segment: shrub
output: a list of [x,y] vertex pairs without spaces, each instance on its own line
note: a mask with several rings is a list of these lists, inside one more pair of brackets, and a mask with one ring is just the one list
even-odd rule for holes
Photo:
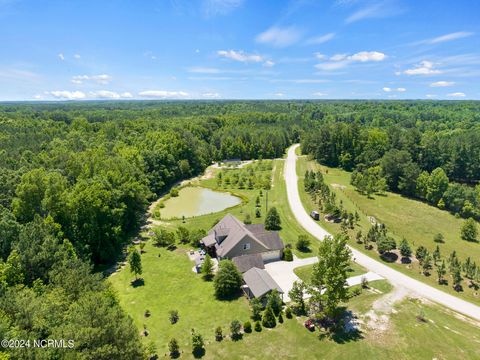
[[169,193],[171,197],[177,197],[179,195],[179,191],[178,188],[175,187],[171,188],[171,189]]
[[252,331],[252,326],[250,322],[251,321],[246,321],[243,326],[244,332],[247,333],[251,333]]
[[172,358],[177,358],[179,355],[179,346],[178,341],[174,338],[173,338],[169,341],[168,346],[168,347],[171,359]]
[[261,320],[261,313],[263,310],[263,305],[261,301],[257,298],[255,298],[250,301],[250,302],[252,313],[251,317],[254,321]]
[[285,314],[288,319],[291,319],[293,317],[292,312],[290,307],[287,307],[285,311]]
[[278,318],[279,323],[283,323],[284,321],[282,314],[282,312],[280,312]]
[[283,254],[283,259],[286,261],[293,261],[293,256],[292,252],[290,248],[285,248]]
[[244,220],[244,224],[251,224],[252,222],[250,214],[246,214]]
[[255,210],[255,214],[256,218],[260,218],[261,216],[261,212],[260,208],[258,208]]
[[205,351],[204,346],[204,342],[203,337],[192,329],[192,351],[195,357],[196,356],[202,356]]
[[241,334],[241,325],[240,321],[236,320],[233,320],[230,325],[231,337],[231,338],[235,340],[239,338]]
[[364,275],[361,279],[361,287],[363,288],[367,288],[369,287],[369,283],[367,278]]
[[172,247],[175,243],[175,234],[172,232],[167,231],[166,229],[160,228],[156,228],[152,231],[154,232],[153,238],[153,242],[156,246],[167,247],[167,248]]
[[276,325],[276,319],[273,311],[271,307],[269,306],[268,305],[263,315],[262,321],[262,325],[267,328],[274,328]]
[[298,236],[298,239],[296,243],[296,248],[300,251],[308,251],[310,244],[310,242],[309,237],[303,234]]
[[260,332],[262,331],[262,327],[260,321],[256,321],[254,329],[256,332]]
[[171,324],[174,324],[178,322],[179,320],[179,315],[177,310],[171,310],[169,313],[169,319]]
[[222,329],[220,326],[215,329],[215,337],[216,341],[221,341],[223,340],[223,336]]

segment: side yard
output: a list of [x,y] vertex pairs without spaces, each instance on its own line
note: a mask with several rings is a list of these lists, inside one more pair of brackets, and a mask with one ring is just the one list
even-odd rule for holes
[[[310,196],[304,190],[304,175],[306,170],[321,171],[326,182],[347,211],[353,212],[357,211],[361,215],[357,226],[352,230],[348,230],[351,239],[350,244],[361,251],[373,256],[378,256],[374,250],[366,250],[363,244],[359,244],[354,240],[359,229],[365,236],[372,225],[370,221],[374,219],[379,223],[385,224],[389,233],[395,240],[398,246],[403,237],[407,239],[414,255],[416,249],[420,246],[424,246],[432,254],[438,245],[441,256],[446,261],[454,249],[460,261],[465,261],[467,257],[471,257],[474,262],[480,256],[480,244],[468,242],[460,239],[460,228],[463,220],[459,219],[447,212],[415,200],[408,199],[396,194],[388,192],[383,196],[375,196],[370,199],[356,192],[350,183],[350,173],[339,169],[326,167],[308,159],[301,155],[298,159],[297,172],[299,179],[299,188],[301,197],[306,209],[310,211],[317,208]],[[458,292],[453,289],[451,278],[447,272],[448,285],[438,285],[437,276],[434,265],[427,276],[423,275],[420,265],[415,259],[410,264],[402,264],[399,256],[395,262],[383,261],[396,269],[403,272],[414,278],[423,281],[440,289],[478,304],[480,300],[479,290],[470,286],[470,282],[465,278],[462,283],[462,291]],[[340,232],[340,225],[320,219],[321,223],[330,233]],[[444,242],[435,242],[434,238],[440,232],[444,237]]]

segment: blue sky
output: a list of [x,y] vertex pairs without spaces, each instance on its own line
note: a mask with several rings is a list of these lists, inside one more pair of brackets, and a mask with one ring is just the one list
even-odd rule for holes
[[480,1],[468,0],[317,0],[264,0],[139,0],[55,1],[0,0],[0,100],[78,100],[113,99],[480,99]]

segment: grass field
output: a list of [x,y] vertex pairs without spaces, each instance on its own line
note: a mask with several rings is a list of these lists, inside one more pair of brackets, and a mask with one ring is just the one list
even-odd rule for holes
[[[357,336],[318,340],[318,332],[310,333],[303,326],[304,318],[285,319],[284,323],[271,330],[265,329],[260,333],[245,334],[241,340],[233,341],[228,338],[221,342],[216,342],[214,338],[214,328],[222,326],[224,334],[228,334],[230,321],[237,319],[243,322],[249,320],[250,312],[247,300],[243,297],[228,301],[219,301],[214,298],[213,284],[203,280],[191,270],[194,265],[185,254],[189,247],[180,247],[172,251],[155,247],[148,241],[142,258],[144,285],[135,287],[131,285],[133,277],[127,266],[110,276],[109,280],[117,294],[122,307],[132,317],[140,332],[146,327],[150,335],[142,338],[146,344],[152,342],[156,345],[159,358],[167,357],[167,343],[173,336],[179,341],[181,358],[192,358],[190,332],[193,327],[204,336],[206,347],[205,359],[227,358],[232,359],[324,358],[333,359],[355,358],[362,359],[382,358],[387,359],[456,359],[459,355],[465,359],[480,358],[480,348],[472,345],[480,343],[480,328],[456,318],[437,305],[423,305],[408,299],[395,307],[396,313],[389,315],[389,326],[381,332],[364,327]],[[286,197],[283,175],[283,160],[275,160],[273,173],[274,185],[269,192],[269,204],[277,206],[283,222],[282,237],[287,242],[293,243],[302,231],[290,211]],[[376,281],[369,284],[375,291],[365,291],[350,300],[348,307],[363,320],[372,307],[372,303],[393,289],[387,281]],[[241,219],[248,212],[253,212],[255,207],[254,200],[258,191],[252,190],[235,190],[245,201],[230,211]],[[190,228],[209,228],[215,219],[220,218],[225,212],[187,219],[184,225]],[[178,310],[180,319],[176,325],[169,324],[169,310]],[[422,323],[415,320],[421,307],[429,322]],[[215,188],[215,184],[211,179],[199,182],[203,186]],[[182,220],[163,223],[168,228],[174,229]],[[352,276],[365,271],[354,264]],[[150,310],[151,316],[145,317],[145,310]],[[251,216],[254,222],[263,220]],[[314,256],[314,253],[304,254],[299,256]]]
[[[299,267],[294,269],[294,273],[303,281],[308,283],[310,281],[313,268],[313,264],[309,265],[307,265]],[[348,272],[348,276],[350,277],[364,274],[368,272],[366,269],[359,265],[353,262],[352,262],[350,266],[350,271]]]
[[[352,239],[360,227],[364,235],[371,226],[367,216],[373,216],[380,222],[385,224],[390,233],[394,237],[398,244],[403,236],[407,239],[414,251],[418,246],[423,245],[432,253],[439,244],[442,257],[446,259],[454,249],[461,260],[469,256],[475,261],[480,255],[480,244],[467,242],[460,239],[460,228],[463,220],[459,219],[447,212],[418,201],[402,197],[400,195],[388,192],[383,196],[375,196],[370,199],[358,193],[350,184],[350,173],[336,168],[331,168],[323,166],[302,156],[298,158],[297,170],[299,177],[299,185],[300,195],[307,211],[311,211],[315,206],[310,197],[303,189],[303,176],[306,170],[321,170],[324,175],[325,181],[336,194],[338,201],[342,201],[345,208],[350,211],[358,211],[361,216],[359,227],[349,233]],[[417,262],[413,262],[408,265],[385,262],[391,266],[411,276],[450,293],[476,303],[480,303],[480,296],[477,290],[470,288],[467,282],[463,281],[463,291],[457,293],[450,285],[439,285],[434,268],[429,277],[422,275]],[[321,225],[334,234],[340,230],[340,226],[321,220]],[[356,248],[373,256],[378,256],[372,251],[365,250],[362,244],[357,244],[353,239],[350,244]],[[436,243],[433,239],[436,233],[442,233],[445,238],[445,243]]]
[[[284,159],[273,160],[273,169],[267,172],[272,174],[272,186],[270,190],[262,190],[263,195],[260,199],[261,218],[255,218],[255,199],[260,194],[260,189],[239,189],[231,187],[218,187],[216,179],[213,177],[209,179],[201,180],[195,180],[192,185],[198,185],[215,190],[223,191],[227,191],[244,199],[241,204],[229,209],[215,213],[196,217],[186,218],[184,223],[180,220],[165,221],[165,226],[173,229],[178,226],[182,225],[190,229],[201,228],[207,231],[212,227],[214,222],[220,219],[228,213],[232,214],[242,221],[248,213],[253,223],[263,223],[265,219],[267,198],[268,196],[268,207],[276,206],[282,222],[282,228],[279,233],[284,243],[292,245],[294,254],[301,258],[316,256],[316,251],[301,252],[295,249],[294,245],[300,234],[308,235],[297,223],[289,206],[286,193],[284,177]],[[218,169],[213,169],[213,175],[215,175]],[[314,245],[313,238],[309,236],[310,240]],[[239,170],[228,170],[229,173]]]
[[[246,299],[242,297],[231,301],[219,301],[214,298],[212,282],[206,282],[191,271],[193,263],[188,260],[183,247],[173,251],[153,247],[149,241],[142,256],[144,286],[132,287],[133,276],[129,271],[128,266],[109,278],[125,311],[132,317],[140,332],[145,325],[150,334],[143,338],[146,344],[155,342],[159,358],[166,358],[168,340],[174,337],[178,340],[182,353],[180,358],[192,358],[190,332],[193,327],[204,336],[206,347],[205,359],[244,359],[313,358],[344,359],[348,358],[365,359],[379,358],[388,359],[456,359],[474,359],[480,357],[480,347],[473,345],[480,343],[480,330],[471,324],[457,319],[436,305],[423,305],[415,301],[407,300],[395,307],[397,313],[390,315],[389,327],[383,331],[364,329],[356,336],[319,340],[316,332],[310,333],[303,326],[304,318],[287,319],[272,330],[264,329],[259,333],[245,334],[241,340],[233,341],[228,338],[221,342],[214,341],[214,328],[222,326],[224,334],[228,334],[230,321],[237,319],[243,322],[249,320],[250,312]],[[370,286],[381,293],[366,291],[350,300],[348,307],[362,319],[371,308],[372,303],[391,290],[391,286],[385,281],[372,282]],[[169,310],[179,310],[180,321],[172,326],[169,321]],[[415,317],[421,307],[425,313],[428,323],[419,323]],[[143,315],[148,308],[152,315],[147,318]]]

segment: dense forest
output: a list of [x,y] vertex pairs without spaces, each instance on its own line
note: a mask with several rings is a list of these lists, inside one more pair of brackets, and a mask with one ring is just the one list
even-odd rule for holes
[[304,152],[313,155],[320,163],[334,167],[341,167],[348,171],[353,171],[352,184],[360,191],[368,195],[388,190],[419,199],[463,217],[480,219],[480,125],[480,104],[476,102],[384,102],[372,104],[368,103],[350,104],[352,112],[345,114],[319,113],[310,122],[311,129],[302,137],[302,148]]
[[248,159],[281,157],[288,145],[301,140],[303,149],[324,164],[353,170],[360,189],[370,192],[369,178],[385,179],[374,184],[373,191],[382,184],[393,191],[420,198],[466,217],[480,217],[480,188],[474,186],[480,178],[480,102],[254,101],[137,102],[0,103],[0,338],[45,339],[52,338],[75,339],[75,352],[64,349],[27,349],[10,351],[11,358],[63,358],[68,351],[70,358],[101,359],[136,359],[144,357],[137,329],[118,304],[115,294],[97,270],[114,262],[142,224],[147,205],[179,180],[199,174],[214,161],[235,158]]
[[[75,339],[75,356],[89,359],[142,358],[143,352],[137,330],[121,309],[111,289],[93,269],[113,263],[129,239],[141,226],[148,203],[177,181],[200,173],[215,160],[234,158],[271,158],[281,156],[287,146],[299,138],[299,118],[275,111],[268,111],[268,104],[131,102],[127,103],[9,104],[0,106],[0,336],[7,339]],[[11,358],[63,358],[67,349],[30,349],[11,351]]]

